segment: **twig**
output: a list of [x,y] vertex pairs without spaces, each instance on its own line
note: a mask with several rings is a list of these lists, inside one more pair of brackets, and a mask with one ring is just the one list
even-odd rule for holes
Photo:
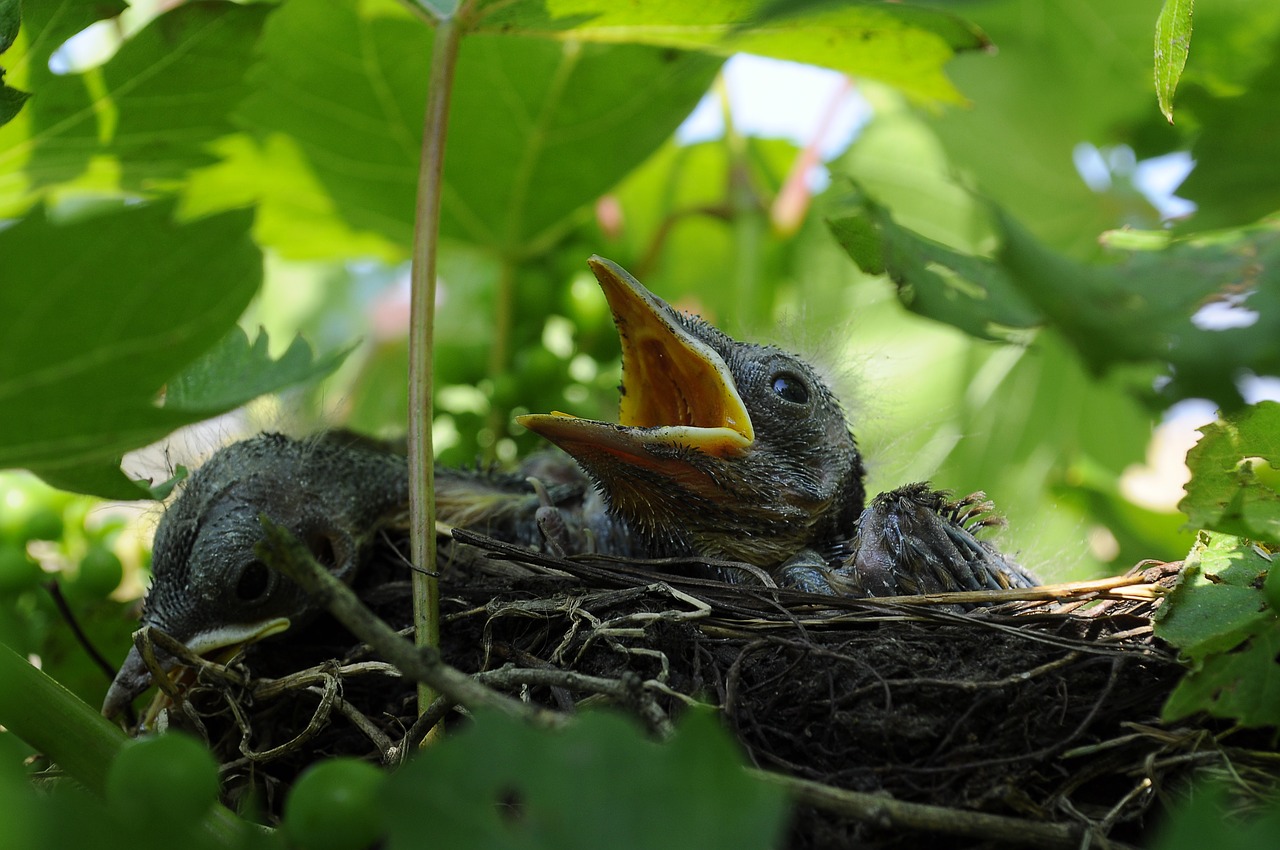
[[[1050,823],[902,801],[883,795],[839,789],[816,782],[760,770],[748,769],[749,775],[783,788],[798,802],[823,810],[886,828],[908,829],[976,838],[1042,848],[1078,848],[1084,831],[1069,824]],[[1111,841],[1111,850],[1133,850],[1130,846]]]
[[561,727],[567,719],[558,713],[513,699],[484,686],[465,673],[444,663],[437,647],[413,645],[367,608],[345,584],[328,572],[289,531],[262,514],[260,518],[266,538],[255,547],[256,554],[269,566],[280,571],[298,584],[319,604],[326,609],[360,640],[366,643],[407,678],[429,686],[451,703],[472,707],[484,707],[541,727]]
[[52,599],[60,615],[71,630],[76,640],[95,665],[103,671],[109,681],[113,681],[116,675],[116,670],[112,664],[103,657],[80,626],[75,616],[61,591],[61,587],[57,581],[49,581],[42,584]]

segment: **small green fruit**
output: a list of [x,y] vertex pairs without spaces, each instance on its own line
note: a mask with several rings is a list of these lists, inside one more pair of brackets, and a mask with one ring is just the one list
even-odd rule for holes
[[383,831],[378,802],[387,775],[371,764],[352,758],[340,757],[321,762],[308,768],[296,781],[285,804],[283,827],[290,841],[304,850],[362,850],[375,842]]
[[78,575],[72,584],[77,594],[86,598],[100,599],[107,596],[118,587],[123,579],[123,566],[118,556],[108,548],[100,546],[90,548],[80,563]]
[[43,578],[44,574],[40,567],[27,554],[24,547],[8,544],[0,544],[0,594],[15,594],[33,587]]
[[61,539],[65,529],[62,513],[44,504],[34,509],[25,519],[19,527],[18,536],[23,542],[31,540],[57,541]]
[[117,754],[108,771],[106,782],[106,800],[123,821],[153,835],[169,832],[177,833],[174,837],[190,832],[215,802],[219,791],[218,769],[214,759],[201,743],[186,735],[173,733],[131,741]]

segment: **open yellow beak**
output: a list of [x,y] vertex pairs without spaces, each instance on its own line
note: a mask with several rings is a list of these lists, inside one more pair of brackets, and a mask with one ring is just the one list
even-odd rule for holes
[[726,362],[712,347],[689,331],[681,321],[680,314],[613,262],[594,255],[588,262],[608,300],[621,341],[623,382],[618,425],[580,418],[561,412],[522,415],[515,420],[577,457],[585,451],[603,451],[643,465],[655,465],[647,446],[678,444],[718,458],[739,455],[751,446],[754,439],[752,424]]

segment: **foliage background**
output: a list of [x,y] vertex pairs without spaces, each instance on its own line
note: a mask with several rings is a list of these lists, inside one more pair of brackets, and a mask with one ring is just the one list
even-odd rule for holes
[[[973,0],[926,11],[896,5],[803,3],[726,43],[705,33],[751,8],[730,0],[637,12],[607,2],[485,3],[460,53],[447,159],[437,336],[436,440],[442,462],[507,461],[537,445],[510,422],[515,412],[561,409],[608,419],[616,406],[617,348],[609,317],[582,263],[593,252],[615,259],[668,299],[701,312],[732,334],[798,348],[825,367],[843,393],[878,490],[923,477],[962,493],[985,488],[1010,519],[1002,545],[1050,580],[1078,578],[1187,554],[1193,539],[1172,493],[1141,498],[1126,481],[1152,450],[1152,431],[1175,403],[1198,397],[1235,410],[1279,371],[1273,213],[1279,206],[1280,7],[1238,0],[1201,4],[1170,124],[1157,108],[1151,67],[1158,2]],[[383,435],[404,431],[407,350],[398,293],[410,245],[430,31],[414,8],[384,0],[292,0],[279,4],[24,1],[0,0],[0,267],[0,466],[33,470],[55,486],[120,499],[143,495],[128,477],[163,478],[243,430],[344,425]],[[722,138],[682,145],[671,134],[715,83],[723,57],[739,48],[787,59],[812,59],[852,74],[873,115],[850,146],[829,160],[830,185],[812,198],[791,179],[805,146],[740,132],[729,109]],[[127,581],[81,607],[89,627],[119,659],[146,547],[92,531],[102,509],[8,478],[10,527],[42,499],[71,521],[67,536],[27,550],[71,585],[85,551],[105,541],[125,560]],[[59,631],[44,597],[30,587],[6,596],[6,639],[95,704],[106,685]],[[1186,219],[1165,223],[1134,179],[1144,161],[1189,152],[1196,166],[1177,192],[1197,206]],[[157,461],[122,454],[234,409]],[[87,26],[97,32],[77,53],[59,49]]]

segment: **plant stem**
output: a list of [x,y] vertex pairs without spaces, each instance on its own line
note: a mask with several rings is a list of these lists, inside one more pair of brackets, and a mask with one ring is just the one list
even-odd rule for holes
[[[516,260],[508,254],[503,255],[495,301],[494,336],[488,364],[488,377],[496,386],[501,378],[511,372],[512,338],[515,304]],[[486,458],[491,462],[497,458],[497,447],[509,418],[510,411],[495,397],[488,416],[487,423],[493,440],[486,450]]]
[[[463,28],[456,15],[441,19],[437,25],[432,51],[418,188],[411,280],[408,449],[410,476],[410,538],[412,562],[420,568],[412,576],[415,638],[418,646],[439,647],[438,585],[436,579],[434,456],[432,443],[433,343],[436,291],[436,273],[444,155],[452,82]],[[430,687],[421,684],[418,690],[419,711],[425,711],[437,696]]]

